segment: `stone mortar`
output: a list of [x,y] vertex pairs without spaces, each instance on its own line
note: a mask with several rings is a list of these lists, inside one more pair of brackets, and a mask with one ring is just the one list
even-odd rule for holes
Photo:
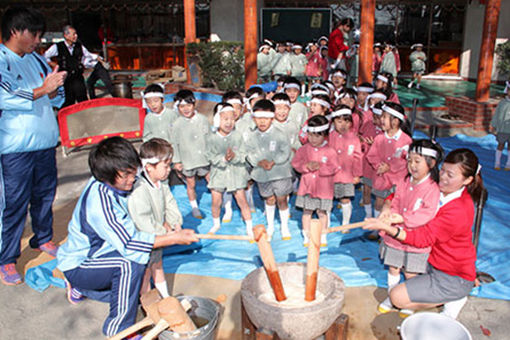
[[[242,282],[241,293],[243,305],[252,323],[258,328],[265,328],[277,333],[282,340],[307,340],[314,339],[325,333],[341,313],[343,307],[345,286],[342,280],[333,272],[322,267],[319,268],[317,288],[324,296],[324,300],[309,306],[297,307],[287,307],[283,308],[268,304],[257,298],[271,289],[265,270],[261,267],[248,274]],[[278,268],[284,287],[290,283],[305,285],[306,274],[306,263],[279,263]]]

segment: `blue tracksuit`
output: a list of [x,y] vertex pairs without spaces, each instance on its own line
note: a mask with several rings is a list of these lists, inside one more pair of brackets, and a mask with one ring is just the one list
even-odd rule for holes
[[127,193],[91,178],[79,199],[68,227],[68,241],[60,247],[57,255],[58,267],[64,274],[73,287],[79,290],[88,297],[110,303],[110,312],[103,326],[104,335],[111,336],[134,324],[136,317],[140,286],[155,238],[153,234],[138,231],[128,213],[127,198]]

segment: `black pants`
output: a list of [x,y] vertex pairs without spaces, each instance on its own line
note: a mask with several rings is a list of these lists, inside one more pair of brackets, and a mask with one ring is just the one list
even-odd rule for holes
[[84,78],[83,79],[83,75],[79,74],[80,75],[72,75],[67,77],[64,83],[65,97],[65,101],[62,107],[66,107],[70,105],[75,104],[75,102],[80,102],[88,100],[87,96]]
[[113,95],[113,87],[112,82],[107,69],[103,67],[103,66],[99,61],[95,66],[93,71],[87,80],[87,86],[88,92],[90,99],[96,98],[94,86],[100,78],[105,85],[107,92],[111,95]]

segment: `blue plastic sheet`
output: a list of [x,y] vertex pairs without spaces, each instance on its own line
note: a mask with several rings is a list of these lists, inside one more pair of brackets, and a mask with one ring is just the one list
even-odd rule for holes
[[57,260],[55,259],[48,262],[42,264],[38,266],[34,267],[28,269],[25,275],[25,281],[28,286],[35,290],[39,292],[43,292],[45,290],[51,285],[61,288],[65,288],[64,280],[57,278],[53,276],[53,271],[57,265]]

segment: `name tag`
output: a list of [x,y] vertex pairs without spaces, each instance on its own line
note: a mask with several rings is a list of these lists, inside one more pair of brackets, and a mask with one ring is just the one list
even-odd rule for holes
[[394,155],[395,158],[399,158],[406,155],[407,151],[409,148],[409,146],[407,145],[400,148],[397,148]]
[[321,160],[322,163],[326,163],[328,160],[327,156],[323,156]]
[[422,203],[423,200],[420,198],[418,198],[415,203],[413,208],[413,212],[418,210],[421,207]]
[[352,155],[354,151],[354,145],[349,145],[348,148],[348,155]]
[[270,151],[272,152],[276,151],[276,141],[270,141],[269,148]]

